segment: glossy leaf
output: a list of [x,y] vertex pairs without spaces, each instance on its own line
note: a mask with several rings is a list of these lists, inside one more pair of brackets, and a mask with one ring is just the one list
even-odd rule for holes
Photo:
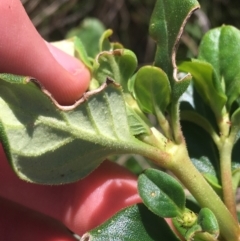
[[222,193],[222,188],[219,181],[217,177],[217,174],[215,168],[207,156],[203,156],[198,159],[194,158],[191,158],[192,161],[194,165],[198,170],[198,171],[202,173],[202,174],[208,182],[219,195],[223,194]]
[[229,110],[232,104],[235,100],[239,98],[240,91],[239,87],[240,81],[240,72],[239,68],[240,62],[240,54],[239,56],[240,48],[239,44],[240,40],[240,31],[232,26],[227,26],[223,25],[222,27],[216,28],[209,31],[204,37],[201,42],[199,50],[199,59],[210,63],[213,67],[217,75],[219,83],[220,82],[224,81],[225,93],[228,98],[227,102],[227,106]]
[[179,241],[179,240],[167,224],[165,220],[155,215],[151,212],[142,204],[138,204],[127,208],[121,211],[114,216],[106,222],[100,226],[86,234],[81,238],[81,241],[89,241],[87,240],[96,241],[105,241],[109,240],[114,241],[138,241],[175,241]]
[[124,100],[120,88],[110,84],[99,90],[89,93],[89,92],[73,106],[66,107],[58,106],[57,108],[47,94],[46,90],[41,91],[37,84],[24,77],[2,74],[0,76],[0,107],[1,111],[0,120],[0,133],[4,148],[8,156],[8,160],[19,177],[29,182],[52,184],[69,183],[84,177],[97,167],[108,155],[119,153],[136,153],[140,150],[151,147],[137,140],[131,135],[128,123]]
[[194,86],[202,98],[202,100],[206,102],[212,109],[215,113],[221,113],[222,109],[226,102],[227,98],[225,95],[220,83],[217,78],[213,68],[210,64],[203,61],[195,60],[191,60],[193,61],[189,61],[181,62],[178,66],[179,70],[182,71],[191,73],[193,77]]
[[217,238],[219,234],[219,226],[217,220],[215,216],[211,210],[207,208],[202,208],[199,213],[198,218],[198,223],[201,227],[203,232],[206,232],[210,234],[215,238]]
[[166,73],[169,78],[172,78],[173,74],[173,70],[175,63],[175,58],[177,46],[179,40],[187,20],[193,11],[199,7],[198,1],[194,0],[177,0],[173,1],[165,0],[157,0],[151,19],[149,29],[150,34],[152,38],[156,41],[157,45],[157,49],[155,57],[155,65],[163,69]]
[[105,82],[106,78],[110,78],[117,82],[121,84],[125,92],[128,92],[127,82],[132,76],[137,66],[137,59],[135,55],[132,51],[125,49],[117,49],[117,50],[101,52],[97,57],[94,64],[93,71],[93,77],[101,84]]
[[173,217],[181,215],[184,210],[185,206],[185,195],[182,187],[174,178],[167,174],[161,171],[154,169],[148,169],[142,173],[139,177],[138,182],[138,190],[141,197],[145,205],[153,212],[158,215],[162,217]]
[[163,114],[170,102],[171,89],[169,81],[167,75],[159,68],[152,66],[145,66],[140,68],[136,75],[134,86],[134,93],[138,103],[143,112],[148,113],[152,113],[154,114],[160,110]]
[[216,176],[216,171],[213,165],[207,156],[203,156],[199,158],[198,159],[193,157],[194,158],[191,158],[192,161],[196,168],[203,174],[209,174],[215,176]]

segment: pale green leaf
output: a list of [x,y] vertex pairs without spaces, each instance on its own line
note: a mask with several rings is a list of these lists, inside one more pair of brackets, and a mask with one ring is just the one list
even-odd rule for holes
[[96,91],[88,92],[73,106],[66,107],[56,106],[49,97],[49,96],[42,92],[37,84],[24,77],[0,74],[0,79],[4,79],[8,81],[0,80],[0,107],[1,111],[0,116],[0,136],[9,160],[14,170],[19,177],[29,182],[52,184],[69,183],[84,177],[92,171],[108,156],[112,154],[123,153],[135,153],[149,151],[150,146],[139,141],[131,135],[127,118],[125,103],[122,94],[121,88],[111,84],[107,85]]

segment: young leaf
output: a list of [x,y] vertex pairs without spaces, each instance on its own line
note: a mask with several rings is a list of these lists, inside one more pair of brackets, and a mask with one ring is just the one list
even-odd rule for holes
[[232,103],[239,97],[240,91],[239,87],[240,79],[240,73],[239,68],[240,58],[239,51],[240,53],[240,48],[239,44],[240,40],[240,31],[232,26],[227,26],[223,25],[223,26],[209,31],[204,37],[201,42],[199,50],[199,54],[198,58],[207,62],[211,64],[217,74],[218,80],[219,82],[223,81],[224,83],[226,96],[228,97],[227,104],[228,110],[230,110]]
[[201,227],[203,232],[206,232],[210,234],[215,238],[217,238],[219,234],[219,226],[217,220],[215,216],[211,210],[207,208],[202,208],[199,213],[198,218],[198,223]]
[[185,206],[185,195],[182,187],[174,178],[167,174],[161,171],[154,169],[147,169],[139,176],[138,181],[138,190],[141,197],[145,205],[153,212],[158,215],[162,217],[173,217],[181,215],[184,210]]
[[113,33],[114,32],[110,29],[106,29],[108,30],[104,31],[99,41],[99,46],[100,52],[104,51],[108,51],[113,50],[112,47],[111,42],[110,44],[109,38]]
[[225,104],[227,99],[221,86],[221,84],[218,80],[216,76],[216,74],[211,64],[198,60],[193,60],[189,61],[181,62],[178,66],[179,70],[182,71],[186,72],[190,72],[193,77],[194,85],[194,86],[202,98],[202,100],[206,102],[211,108],[214,112],[220,114]]
[[133,109],[127,105],[127,112],[129,124],[132,135],[137,136],[143,134],[150,135],[151,133],[150,127],[149,127],[137,113],[134,109]]
[[[122,94],[121,89],[112,84],[106,84],[101,89],[88,93],[73,106],[67,107],[55,106],[49,97],[49,93],[24,77],[2,74],[0,76],[0,107],[1,111],[0,120],[0,136],[12,167],[19,177],[29,182],[49,184],[56,184],[72,182],[84,177],[97,167],[108,155],[119,153],[138,153],[138,151],[144,149],[148,152],[150,146],[139,141],[131,135],[128,123],[124,100]],[[62,111],[61,109],[68,109],[68,111]]]
[[135,55],[132,51],[125,49],[115,49],[117,50],[109,51],[105,51],[100,53],[97,57],[94,64],[93,71],[93,77],[98,80],[100,84],[104,83],[107,77],[108,77],[121,84],[125,92],[128,92],[127,82],[131,77],[136,69],[137,65],[137,59]]
[[193,212],[190,210],[186,208],[182,214],[178,216],[173,218],[172,221],[174,226],[181,235],[186,238],[187,241],[191,241],[196,232],[197,232],[201,231],[201,227],[197,224],[197,215]]
[[74,37],[73,39],[74,43],[74,56],[83,62],[90,71],[92,71],[92,64],[91,64],[86,51],[84,46],[81,41],[78,37]]
[[114,216],[105,223],[86,234],[81,238],[81,241],[89,241],[87,240],[96,241],[131,241],[160,241],[179,241],[179,240],[167,224],[165,220],[157,216],[151,212],[143,204],[139,204],[127,208],[121,211]]
[[190,210],[186,209],[183,215],[172,219],[174,226],[178,231],[179,233],[185,237],[187,241],[195,240],[198,241],[211,241],[216,240],[219,234],[219,228],[217,220],[213,213],[210,209],[206,208],[202,208],[200,211],[198,216],[195,214]]
[[79,26],[70,30],[67,34],[66,38],[71,38],[75,36],[76,36],[80,39],[83,44],[86,51],[89,57],[94,58],[100,51],[98,43],[102,35],[105,30],[105,28],[101,22],[97,19],[93,18],[86,18],[81,22]]
[[177,103],[179,99],[187,89],[189,86],[191,82],[192,78],[192,76],[190,75],[186,75],[184,78],[179,81],[174,82],[174,84],[172,88],[172,101],[175,103]]
[[166,73],[169,78],[172,78],[173,74],[173,68],[176,68],[175,63],[175,58],[177,46],[185,25],[192,12],[198,8],[199,8],[199,3],[195,0],[177,0],[173,1],[165,0],[157,0],[150,22],[149,32],[151,36],[157,43],[157,49],[155,57],[155,65],[163,69]]
[[163,114],[170,102],[171,89],[169,81],[167,75],[159,68],[152,66],[145,66],[138,70],[134,83],[134,93],[138,103],[143,112],[147,113],[151,113],[155,114],[157,110],[160,110]]

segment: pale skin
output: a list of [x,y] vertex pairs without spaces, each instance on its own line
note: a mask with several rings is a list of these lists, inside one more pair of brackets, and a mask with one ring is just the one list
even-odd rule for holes
[[[80,235],[95,227],[100,224],[122,208],[137,203],[141,201],[137,193],[136,177],[123,168],[110,162],[106,161],[85,179],[72,184],[57,186],[46,186],[26,183],[18,179],[9,166],[2,147],[0,145],[0,226],[0,240],[6,240],[10,241],[14,240],[23,241],[29,240],[42,241],[71,241],[75,240],[68,229]],[[37,79],[48,89],[58,102],[65,106],[73,103],[81,97],[88,87],[90,79],[90,74],[86,67],[79,61],[65,54],[46,43],[44,41],[33,26],[19,0],[0,0],[0,73],[11,73],[31,76]]]

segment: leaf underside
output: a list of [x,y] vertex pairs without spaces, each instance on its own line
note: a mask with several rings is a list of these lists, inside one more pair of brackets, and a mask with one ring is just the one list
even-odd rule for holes
[[119,153],[137,153],[144,145],[130,134],[124,100],[122,94],[121,88],[109,84],[104,90],[95,95],[88,97],[86,101],[72,110],[67,111],[63,111],[56,107],[48,96],[43,93],[35,83],[26,81],[26,78],[20,77],[14,79],[1,75],[0,78],[7,80],[7,81],[0,80],[0,107],[1,111],[0,122],[0,137],[9,160],[14,170],[20,178],[29,182],[48,184],[57,184],[73,182],[83,178],[96,168],[108,155]]

